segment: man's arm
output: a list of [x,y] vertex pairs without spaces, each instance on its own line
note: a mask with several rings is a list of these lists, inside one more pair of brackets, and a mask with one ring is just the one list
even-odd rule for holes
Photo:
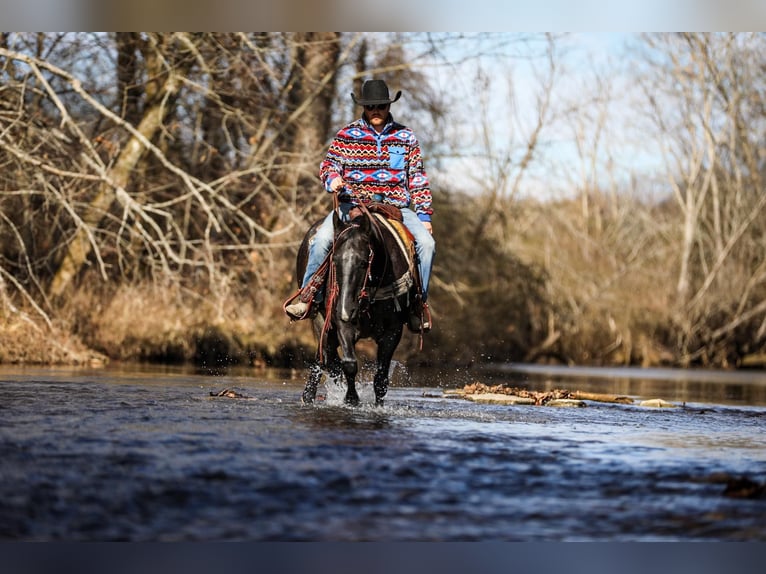
[[413,134],[413,140],[408,153],[408,159],[407,163],[408,169],[407,178],[411,201],[414,209],[419,218],[430,232],[432,232],[431,217],[433,212],[432,205],[432,198],[429,179],[426,173],[419,144]]

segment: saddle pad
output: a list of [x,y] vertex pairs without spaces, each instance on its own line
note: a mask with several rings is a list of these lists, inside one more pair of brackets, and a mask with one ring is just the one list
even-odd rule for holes
[[407,227],[400,221],[387,218],[383,215],[378,213],[373,213],[374,217],[380,222],[387,227],[390,232],[396,239],[398,245],[405,257],[411,268],[414,262],[414,237]]

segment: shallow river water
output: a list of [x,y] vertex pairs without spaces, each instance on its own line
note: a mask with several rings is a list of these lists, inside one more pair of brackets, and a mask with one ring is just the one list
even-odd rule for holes
[[[482,377],[538,390],[549,387],[616,392],[677,402],[678,407],[660,409],[621,404],[588,402],[585,408],[485,405],[443,395],[443,388],[463,385],[466,373],[436,374],[392,386],[384,407],[373,407],[371,384],[361,384],[362,407],[352,408],[341,405],[342,389],[332,381],[320,386],[317,406],[301,406],[302,373],[232,373],[214,376],[189,371],[154,368],[81,370],[4,368],[0,369],[0,540],[90,541],[239,540],[383,541],[766,540],[766,385],[758,381],[684,381],[659,377],[642,380],[614,375],[602,380],[582,372],[573,377],[520,368]],[[247,398],[211,397],[227,387]]]

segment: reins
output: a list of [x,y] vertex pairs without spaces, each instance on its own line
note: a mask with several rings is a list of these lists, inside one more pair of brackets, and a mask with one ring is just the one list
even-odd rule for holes
[[[367,206],[360,201],[357,206],[358,208],[370,223],[373,232],[377,238],[379,243],[383,248],[382,250],[385,256],[385,262],[384,267],[380,275],[380,281],[383,281],[390,262],[388,255],[385,248],[385,242],[383,238],[383,231],[380,223]],[[374,253],[373,244],[369,244],[370,252],[367,272],[363,289],[364,291],[368,280],[372,279],[372,268]],[[366,297],[371,298],[368,292]],[[360,293],[360,300],[363,298]]]

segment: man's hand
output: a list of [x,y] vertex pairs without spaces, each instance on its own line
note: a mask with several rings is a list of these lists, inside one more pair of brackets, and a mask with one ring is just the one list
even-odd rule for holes
[[433,224],[429,221],[424,221],[422,222],[425,228],[427,229],[430,234],[433,234],[432,225]]
[[337,192],[340,189],[345,186],[345,182],[342,177],[339,176],[334,179],[330,182],[330,187],[333,192]]

